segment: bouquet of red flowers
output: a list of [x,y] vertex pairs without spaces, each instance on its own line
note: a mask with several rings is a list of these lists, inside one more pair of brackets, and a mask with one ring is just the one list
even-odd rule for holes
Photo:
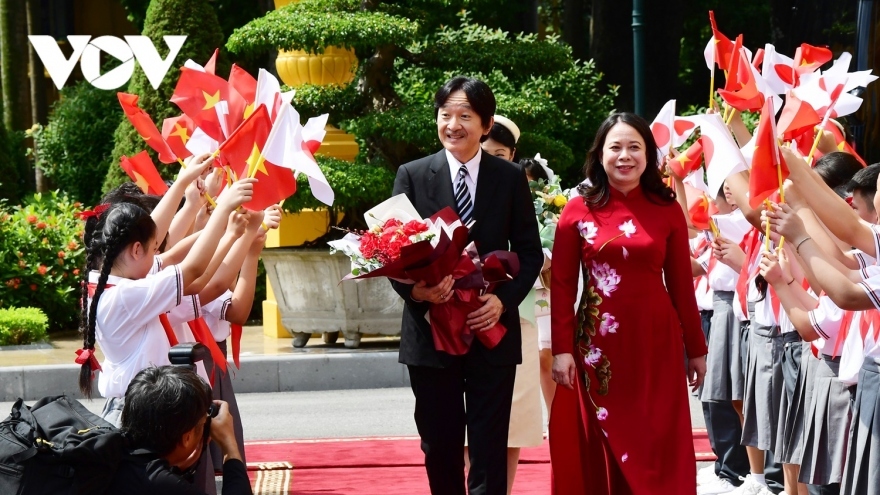
[[445,208],[427,220],[422,220],[406,196],[402,193],[380,204],[365,215],[369,230],[361,234],[349,233],[342,240],[330,242],[331,252],[342,251],[352,260],[352,272],[342,280],[369,278],[382,276],[410,284],[423,280],[430,286],[438,284],[445,276],[451,274],[455,278],[453,296],[445,303],[431,305],[429,313],[435,348],[453,355],[464,355],[475,337],[490,349],[496,346],[507,330],[500,322],[485,331],[473,332],[466,325],[467,315],[482,306],[479,296],[492,292],[499,284],[510,280],[518,274],[519,264],[517,255],[508,251],[496,251],[481,257],[473,243],[468,243],[468,229],[451,208]]

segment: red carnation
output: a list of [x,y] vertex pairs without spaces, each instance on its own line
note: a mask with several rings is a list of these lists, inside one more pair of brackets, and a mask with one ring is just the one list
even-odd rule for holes
[[412,220],[403,226],[403,230],[406,235],[409,236],[415,235],[419,233],[426,232],[428,229],[427,225],[422,222],[416,220]]
[[78,246],[79,245],[75,242],[77,241],[70,241],[67,246],[69,250],[75,250]]
[[30,289],[33,291],[37,291],[38,289],[38,288],[37,284],[30,284]]
[[47,273],[48,269],[45,265],[41,264],[38,268],[38,273],[43,276]]
[[63,259],[66,257],[66,253],[63,250],[58,252],[58,258]]
[[36,228],[41,229],[41,230],[46,228],[47,226],[48,225],[44,222],[40,222],[36,224]]
[[31,224],[33,224],[37,222],[37,218],[35,215],[31,214],[26,217],[26,221]]
[[80,270],[78,269],[74,269],[73,271],[73,275],[78,276],[79,276],[80,272]]
[[361,237],[360,242],[360,250],[362,255],[367,259],[371,259],[376,257],[378,250],[378,239],[376,235],[370,232],[367,232]]

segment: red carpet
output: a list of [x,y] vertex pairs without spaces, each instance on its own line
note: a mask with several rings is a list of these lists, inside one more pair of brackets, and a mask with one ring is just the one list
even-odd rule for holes
[[[408,495],[428,493],[428,485],[423,463],[423,457],[417,437],[374,437],[364,438],[246,442],[249,474],[255,485],[255,494],[325,495]],[[550,480],[549,447],[546,441],[541,447],[522,449],[513,494],[547,494]],[[697,461],[709,461],[714,459],[704,430],[693,430]]]

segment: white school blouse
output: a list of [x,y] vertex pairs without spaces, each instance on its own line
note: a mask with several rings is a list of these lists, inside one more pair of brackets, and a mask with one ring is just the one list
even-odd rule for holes
[[[880,311],[880,266],[874,265],[866,268],[865,273],[871,276],[859,284],[870,298],[876,310]],[[863,342],[863,357],[880,358],[880,339],[874,339],[875,329],[873,325],[868,330]],[[860,332],[854,332],[858,335],[861,336]]]
[[202,306],[202,311],[204,319],[210,329],[215,341],[222,342],[226,340],[231,334],[231,325],[226,319],[226,313],[232,301],[233,291],[227,290],[218,298]]
[[[108,284],[114,286],[104,290],[98,302],[96,314],[96,339],[104,356],[98,382],[99,393],[104,397],[123,397],[130,381],[140,371],[150,366],[170,365],[168,357],[170,346],[163,328],[158,318],[160,314],[170,311],[180,304],[183,297],[183,280],[179,269],[174,265],[142,279],[134,280],[113,276],[108,276]],[[96,270],[89,274],[89,283],[97,283],[99,274]]]

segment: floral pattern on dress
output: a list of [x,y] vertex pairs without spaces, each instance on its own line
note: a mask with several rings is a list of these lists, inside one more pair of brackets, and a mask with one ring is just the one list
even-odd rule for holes
[[592,263],[592,273],[597,289],[603,293],[606,297],[610,297],[610,294],[616,290],[621,279],[616,270],[610,267],[608,263],[598,263],[594,260]]
[[632,236],[636,232],[636,228],[631,219],[618,226],[618,228],[627,238],[631,238]]
[[[593,403],[598,421],[605,421],[609,416],[608,410],[594,402],[591,393],[591,379],[588,370],[592,368],[597,382],[596,393],[601,396],[608,395],[612,375],[610,358],[591,342],[598,332],[603,337],[617,333],[619,324],[614,316],[607,312],[601,313],[599,309],[603,301],[603,297],[610,298],[621,282],[621,276],[608,262],[599,262],[593,259],[589,267],[585,262],[582,266],[585,287],[579,307],[576,340],[577,348],[584,365],[582,372],[582,379],[588,396]],[[623,237],[630,238],[638,232],[633,220],[629,219],[618,226],[619,233],[608,239],[596,250],[597,254],[615,240]],[[576,224],[582,238],[589,244],[593,245],[598,234],[598,229],[593,222],[581,220]],[[626,247],[621,246],[624,259],[630,257]],[[621,461],[626,462],[627,454],[623,454]]]
[[619,323],[617,323],[615,317],[609,313],[605,312],[602,316],[599,331],[600,335],[605,336],[609,333],[615,333],[619,327]]
[[582,237],[591,245],[594,243],[594,240],[598,232],[597,228],[593,222],[578,221],[578,229]]

